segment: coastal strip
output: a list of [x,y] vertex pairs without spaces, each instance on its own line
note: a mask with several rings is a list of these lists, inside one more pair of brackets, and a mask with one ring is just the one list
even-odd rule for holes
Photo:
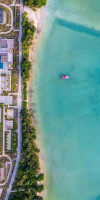
[[22,85],[23,89],[22,90],[22,94],[23,98],[21,115],[22,131],[22,143],[21,160],[19,164],[19,167],[16,179],[14,185],[13,183],[12,192],[9,197],[9,200],[16,199],[26,199],[43,200],[43,198],[40,194],[44,189],[43,181],[44,179],[44,174],[40,172],[39,151],[35,141],[36,139],[36,131],[33,125],[32,124],[32,117],[30,111],[30,109],[28,109],[27,90],[28,81],[30,80],[30,71],[32,67],[32,63],[29,60],[29,49],[32,44],[32,42],[35,35],[36,38],[36,29],[32,22],[29,22],[27,15],[27,12],[24,12],[22,16],[23,21],[22,22],[22,56],[21,67]]

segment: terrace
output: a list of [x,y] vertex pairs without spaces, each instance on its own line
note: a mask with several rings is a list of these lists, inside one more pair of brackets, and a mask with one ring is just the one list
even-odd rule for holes
[[14,109],[7,109],[7,119],[14,119]]
[[1,73],[1,94],[2,94],[6,91],[7,92],[11,91],[11,71],[7,72],[9,73],[2,75]]

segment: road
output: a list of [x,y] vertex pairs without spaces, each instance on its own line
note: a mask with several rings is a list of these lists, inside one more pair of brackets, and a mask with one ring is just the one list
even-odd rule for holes
[[22,21],[23,5],[22,0],[20,0],[20,25],[19,40],[19,84],[18,99],[18,141],[17,156],[16,163],[12,177],[10,182],[9,187],[7,191],[7,194],[5,200],[8,200],[12,187],[13,184],[15,180],[17,172],[20,159],[21,153],[21,125],[20,114],[22,106],[22,90],[21,86],[22,86],[21,69],[21,65],[22,53],[21,43],[22,31],[22,27],[21,25]]

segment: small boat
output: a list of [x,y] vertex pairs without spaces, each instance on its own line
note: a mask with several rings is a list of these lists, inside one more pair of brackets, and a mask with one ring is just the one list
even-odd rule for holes
[[64,76],[63,74],[62,79],[70,79],[70,76]]

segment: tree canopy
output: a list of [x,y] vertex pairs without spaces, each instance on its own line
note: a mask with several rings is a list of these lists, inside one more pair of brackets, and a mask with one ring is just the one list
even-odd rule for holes
[[28,6],[32,8],[39,8],[46,5],[46,0],[23,0],[24,4],[24,5]]
[[23,20],[22,25],[23,29],[22,34],[22,54],[23,52],[21,67],[21,72],[23,80],[26,81],[29,79],[29,74],[31,67],[32,66],[30,61],[29,60],[29,47],[32,43],[33,37],[36,29],[34,25],[32,23],[28,22],[28,19],[27,14],[25,11],[22,16]]
[[38,157],[39,150],[35,142],[36,136],[36,131],[34,127],[33,125],[32,127],[32,121],[30,113],[28,109],[27,108],[27,100],[26,102],[27,96],[27,82],[29,78],[29,73],[32,65],[30,61],[29,60],[29,47],[32,43],[33,37],[36,29],[35,29],[34,25],[29,22],[28,21],[27,14],[28,13],[24,12],[22,18],[23,16],[23,20],[22,24],[23,28],[22,39],[22,54],[21,71],[24,89],[23,96],[23,102],[21,114],[22,130],[22,143],[21,160],[19,164],[19,168],[17,174],[17,176],[15,182],[13,186],[13,190],[15,190],[15,192],[11,193],[9,197],[9,200],[43,200],[43,197],[42,197],[36,194],[40,193],[44,190],[44,186],[41,182],[44,178],[44,174],[41,174],[40,172],[39,155]]
[[19,200],[42,200],[42,197],[38,196],[37,197],[37,192],[40,193],[44,190],[44,188],[43,184],[38,184],[38,181],[42,181],[44,179],[44,175],[39,173],[40,171],[39,159],[38,155],[39,151],[35,142],[36,136],[36,131],[34,127],[32,125],[31,116],[28,110],[23,108],[21,112],[22,130],[22,147],[21,160],[19,164],[19,167],[16,180],[14,185],[13,186],[13,190],[17,190],[17,192],[11,194],[9,198],[9,200],[13,200],[12,199],[16,200],[20,199]]

